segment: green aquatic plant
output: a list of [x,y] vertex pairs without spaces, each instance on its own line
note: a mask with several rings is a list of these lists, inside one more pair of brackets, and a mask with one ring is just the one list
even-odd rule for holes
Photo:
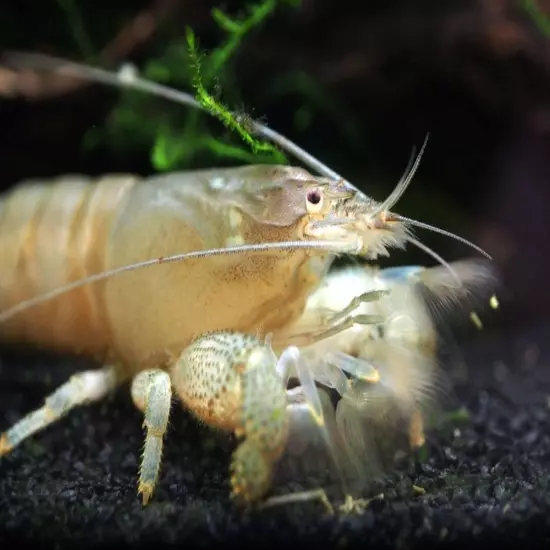
[[[195,36],[191,28],[186,28],[186,36],[191,64],[195,71],[193,81],[193,87],[196,92],[196,97],[205,110],[218,119],[228,128],[240,137],[250,148],[256,162],[259,155],[266,155],[268,161],[285,162],[286,158],[279,150],[270,143],[256,139],[251,130],[251,125],[247,123],[247,115],[235,115],[229,108],[207,91],[204,79],[212,80],[216,74],[213,69],[221,69],[227,60],[229,53],[223,49],[214,51],[214,62],[207,68],[211,69],[204,74],[201,68],[201,56],[198,50]],[[244,160],[250,160],[249,152],[238,147],[227,145],[207,135],[197,137],[197,143],[212,150],[219,156],[227,156]],[[168,143],[164,140],[159,142],[157,138],[154,156],[155,166],[170,169],[171,162],[167,162],[166,149]],[[224,14],[224,28],[229,27],[229,19]],[[234,32],[239,32],[238,37],[243,31],[239,30]],[[218,12],[219,19],[222,13]],[[194,121],[199,117],[195,116]]]
[[[241,95],[242,85],[234,58],[248,37],[264,23],[278,8],[299,6],[302,0],[257,0],[235,16],[216,8],[211,10],[214,34],[211,27],[203,30],[206,50],[201,47],[193,29],[166,24],[158,27],[156,40],[149,45],[146,59],[138,64],[141,77],[181,90],[193,92],[203,108],[202,112],[128,90],[121,90],[116,103],[102,124],[89,128],[82,143],[86,149],[101,149],[122,157],[149,152],[148,163],[154,170],[163,171],[224,163],[286,163],[287,159],[281,150],[256,134],[251,118],[262,119],[249,107],[244,105]],[[261,109],[292,97],[295,104],[291,118],[295,131],[302,133],[309,131],[325,116],[334,121],[334,131],[345,139],[346,146],[339,151],[364,151],[366,147],[354,117],[310,76],[299,70],[278,72],[258,90],[254,100]],[[66,21],[69,34],[66,38],[84,62],[102,65],[101,55],[95,45],[105,42],[105,37],[99,37],[97,29],[91,34],[86,27],[93,27],[94,13],[72,0],[57,0],[58,10]],[[116,33],[118,28],[125,25],[128,17],[126,13],[114,18],[109,24],[109,33]],[[216,119],[225,127],[225,131],[216,124]]]
[[[123,92],[121,100],[109,116],[105,128],[93,129],[86,138],[86,145],[93,146],[104,141],[125,151],[134,147],[151,147],[151,162],[155,170],[163,171],[190,166],[196,159],[207,157],[226,158],[243,162],[260,162],[282,163],[286,162],[285,156],[273,145],[257,138],[252,131],[245,112],[236,113],[226,105],[241,105],[237,87],[232,78],[230,61],[245,37],[267,19],[280,4],[298,4],[287,0],[264,0],[248,7],[245,14],[239,18],[233,18],[217,8],[212,10],[212,17],[224,35],[223,42],[209,53],[199,51],[197,38],[192,30],[187,28],[183,36],[171,40],[161,55],[146,62],[142,72],[145,78],[182,89],[194,89],[197,99],[208,113],[223,123],[229,131],[220,137],[219,129],[211,130],[209,117],[200,111],[182,108],[178,105],[160,104],[156,99],[129,92]],[[222,88],[229,99],[224,103],[220,98]]]

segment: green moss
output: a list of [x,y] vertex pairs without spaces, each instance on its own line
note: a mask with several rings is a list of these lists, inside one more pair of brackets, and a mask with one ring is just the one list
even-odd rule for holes
[[[234,17],[215,7],[210,14],[220,37],[214,47],[208,42],[209,51],[201,51],[194,30],[175,29],[168,24],[158,29],[156,40],[151,44],[147,59],[139,69],[144,78],[184,91],[194,91],[205,112],[125,89],[119,92],[119,100],[101,126],[90,128],[85,136],[83,145],[87,149],[107,149],[110,153],[128,159],[147,150],[149,163],[154,170],[164,171],[227,163],[287,163],[285,155],[274,145],[257,135],[248,109],[244,107],[233,59],[245,40],[282,6],[299,6],[301,0],[259,0]],[[261,106],[277,104],[283,96],[298,95],[298,105],[294,114],[294,126],[298,132],[305,132],[320,118],[327,116],[334,121],[334,141],[338,143],[338,149],[364,151],[368,148],[356,122],[356,117],[350,113],[308,75],[300,71],[279,74],[266,83],[256,100]],[[99,55],[94,45],[102,42],[89,19],[92,15],[87,7],[71,0],[58,0],[59,11],[69,23],[71,44],[86,61],[95,64]],[[84,22],[95,31],[90,37]],[[212,119],[216,119],[226,127],[220,128]],[[342,149],[342,137],[346,145]]]
[[[133,149],[150,148],[150,160],[154,169],[162,171],[191,167],[195,162],[210,162],[221,159],[243,162],[267,163],[286,163],[286,157],[273,145],[257,138],[250,123],[250,117],[227,106],[241,104],[237,87],[232,77],[231,60],[244,38],[257,28],[283,3],[296,5],[300,2],[285,0],[265,0],[250,5],[242,16],[233,18],[217,8],[212,9],[212,17],[224,35],[222,42],[209,53],[200,53],[194,32],[188,28],[183,37],[170,38],[168,47],[163,47],[161,55],[148,61],[142,71],[145,78],[185,90],[194,89],[198,100],[208,113],[220,121],[229,130],[225,135],[216,128],[210,128],[208,116],[197,110],[161,102],[157,99],[126,91],[121,93],[121,101],[110,115],[104,128],[92,129],[86,137],[86,145],[90,147],[106,144],[124,154]],[[227,104],[220,99],[221,88],[227,96]],[[239,138],[244,146],[234,141]],[[165,40],[159,40],[159,44],[166,44]]]
[[[258,140],[253,137],[251,129],[252,125],[247,123],[247,116],[241,116],[238,118],[225,106],[221,102],[217,100],[206,90],[201,73],[201,65],[195,37],[191,29],[189,27],[186,32],[186,37],[189,48],[190,56],[196,71],[193,85],[196,91],[198,100],[205,110],[221,121],[228,128],[240,136],[243,141],[250,147],[254,154],[260,154],[264,153],[271,154],[276,158],[278,162],[285,162],[286,158],[270,143]],[[223,61],[215,61],[214,67],[224,62],[226,53],[221,50],[222,56],[219,58]],[[238,148],[230,148],[227,153],[231,154]],[[223,16],[226,23],[230,20]],[[222,16],[218,9],[218,18]],[[211,78],[212,72],[206,76]],[[236,27],[240,30],[240,25]]]

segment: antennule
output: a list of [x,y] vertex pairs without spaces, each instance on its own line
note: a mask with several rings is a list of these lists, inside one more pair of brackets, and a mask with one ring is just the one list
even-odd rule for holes
[[429,132],[425,138],[421,149],[413,164],[412,162],[414,155],[414,148],[409,161],[409,162],[402,177],[394,189],[390,194],[380,205],[372,215],[375,216],[394,207],[409,185],[417,170],[427,144],[429,136]]

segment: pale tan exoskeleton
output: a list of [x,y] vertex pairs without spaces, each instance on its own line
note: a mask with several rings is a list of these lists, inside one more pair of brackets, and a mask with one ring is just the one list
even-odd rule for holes
[[[423,224],[389,212],[408,185],[420,158],[385,202],[377,203],[289,142],[259,124],[257,130],[297,154],[301,160],[325,174],[320,178],[300,168],[280,166],[251,166],[233,169],[175,173],[143,180],[129,176],[106,177],[93,184],[84,178],[70,177],[50,185],[35,181],[6,194],[0,206],[0,317],[2,338],[88,354],[107,366],[102,369],[78,374],[48,398],[44,407],[29,414],[0,437],[0,456],[8,453],[25,438],[48,425],[77,405],[100,399],[120,383],[132,377],[132,395],[137,406],[144,412],[147,436],[138,489],[147,503],[155,486],[173,389],[190,410],[209,424],[245,436],[234,457],[233,493],[247,503],[259,500],[268,488],[269,472],[285,444],[286,421],[297,407],[286,390],[286,372],[300,364],[300,355],[288,330],[299,321],[308,299],[322,281],[336,255],[349,254],[370,260],[410,241],[450,266],[410,235],[410,226]],[[317,371],[303,367],[298,372],[306,407],[323,427],[319,397],[308,375]],[[86,68],[87,76],[120,85],[118,76]],[[269,413],[279,418],[263,431],[254,422]],[[259,402],[246,388],[248,383],[265,391],[266,399]],[[267,343],[250,337],[258,333],[272,335],[276,357]],[[319,327],[311,329],[312,342],[323,336]],[[265,405],[270,399],[280,404],[273,410]],[[70,73],[78,76],[77,65],[67,65]],[[380,320],[368,318],[359,321],[371,324]],[[133,78],[125,84],[144,82]]]
[[[213,331],[228,330],[248,334],[277,332],[300,316],[307,297],[321,281],[335,253],[314,236],[315,222],[335,216],[335,207],[350,200],[350,192],[296,168],[254,166],[231,170],[173,174],[141,182],[129,177],[108,178],[94,186],[73,178],[50,186],[37,184],[18,187],[4,198],[0,215],[0,255],[4,268],[0,276],[0,308],[4,311],[3,338],[89,354],[108,367],[76,376],[48,399],[45,408],[29,415],[0,438],[0,455],[8,452],[22,440],[80,403],[99,399],[125,379],[135,376],[133,393],[136,404],[143,409],[150,432],[143,463],[158,465],[142,467],[139,490],[147,502],[153,489],[149,472],[158,470],[161,448],[151,442],[164,434],[171,397],[170,373],[179,376],[173,365],[182,365],[205,382],[221,382],[193,397],[183,392],[184,385],[173,383],[179,397],[208,424],[234,431],[242,429],[236,411],[221,403],[229,390],[234,409],[242,397],[235,385],[225,386],[229,366],[214,362],[176,363],[182,352],[198,338]],[[220,254],[178,262],[163,261],[153,269],[135,270],[65,293],[7,319],[12,306],[83,277],[157,256],[168,256],[177,252],[220,249]],[[227,255],[222,250],[234,243],[242,245],[259,243],[262,253]],[[345,251],[353,251],[346,239],[330,241],[336,252],[341,241]],[[295,242],[287,252],[278,242]],[[311,244],[310,248],[298,249],[299,244]],[[152,402],[144,397],[155,391]],[[269,242],[280,249],[269,250]],[[234,490],[248,495],[242,487]],[[227,416],[220,415],[225,406]]]

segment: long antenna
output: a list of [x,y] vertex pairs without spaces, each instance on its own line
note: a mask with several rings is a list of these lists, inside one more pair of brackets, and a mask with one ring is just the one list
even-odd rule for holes
[[280,251],[304,249],[321,249],[333,254],[358,253],[358,243],[353,241],[345,242],[334,240],[321,240],[317,241],[291,241],[262,243],[194,251],[137,262],[108,270],[91,275],[61,286],[19,303],[12,307],[0,313],[0,323],[7,321],[18,313],[86,285],[98,282],[123,273],[157,265],[215,256],[230,255],[281,250]]

